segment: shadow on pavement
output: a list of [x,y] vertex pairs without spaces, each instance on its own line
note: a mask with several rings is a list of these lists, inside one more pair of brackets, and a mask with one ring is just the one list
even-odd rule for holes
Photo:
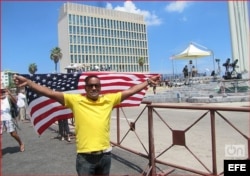
[[143,171],[143,169],[138,166],[139,165],[134,164],[131,162],[127,160],[126,160],[123,158],[113,153],[112,155],[112,159],[113,159],[123,164],[136,171],[139,173],[142,173]]
[[2,149],[2,155],[8,154],[9,152],[9,154],[18,153],[20,152],[20,150],[19,146],[15,146],[17,147],[7,147]]

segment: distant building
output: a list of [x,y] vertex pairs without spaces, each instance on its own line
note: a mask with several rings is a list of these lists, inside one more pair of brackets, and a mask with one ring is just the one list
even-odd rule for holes
[[13,76],[16,72],[11,71],[7,70],[3,71],[1,71],[1,84],[5,87],[10,87],[14,85],[13,80]]
[[[142,15],[124,12],[102,8],[66,2],[61,8],[59,16],[58,27],[58,45],[61,49],[63,56],[59,62],[60,68],[60,72],[64,73],[68,71],[71,72],[75,70],[80,71],[88,71],[92,70],[105,71],[130,72],[149,72],[148,44],[146,24]],[[143,58],[145,62],[142,69],[138,62],[140,58]]]

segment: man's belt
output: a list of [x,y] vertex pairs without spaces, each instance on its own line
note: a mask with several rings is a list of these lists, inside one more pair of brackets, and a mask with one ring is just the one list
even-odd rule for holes
[[80,153],[78,154],[84,154],[97,155],[108,153],[110,153],[112,149],[112,147],[109,147],[108,149],[97,151],[88,152]]

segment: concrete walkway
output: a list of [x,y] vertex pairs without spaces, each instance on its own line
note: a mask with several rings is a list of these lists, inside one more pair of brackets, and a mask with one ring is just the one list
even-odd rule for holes
[[[30,122],[20,122],[21,130],[18,130],[18,132],[25,144],[25,152],[19,152],[19,147],[14,139],[7,133],[3,133],[1,142],[2,148],[2,159],[1,157],[2,164],[1,168],[2,176],[17,175],[15,176],[24,175],[26,176],[31,175],[76,175],[75,164],[76,153],[75,152],[75,141],[73,138],[70,143],[66,141],[61,141],[56,138],[58,134],[54,131],[58,129],[57,125],[53,125],[40,136],[41,137],[37,136]],[[147,163],[145,159],[135,156],[132,154],[117,148],[113,148],[112,164],[111,171],[112,175],[118,175],[133,174],[137,175],[142,172]]]
[[[2,150],[1,157],[1,176],[8,176],[13,175],[17,176],[42,175],[51,175],[70,176],[77,175],[75,168],[75,161],[76,157],[75,148],[75,140],[73,136],[70,142],[64,141],[60,141],[57,137],[57,132],[58,128],[57,124],[54,124],[49,128],[40,136],[37,135],[34,130],[33,127],[29,121],[19,122],[20,130],[17,131],[25,144],[25,151],[20,153],[18,143],[7,133],[5,131],[1,136],[1,146]],[[140,175],[147,169],[148,161],[144,158],[121,149],[117,147],[113,147],[112,156],[111,175]],[[186,173],[188,172],[178,171],[176,169],[176,173]],[[71,124],[70,127],[72,133],[74,128]]]
[[[30,122],[26,121],[27,122],[20,122],[21,130],[17,130],[25,144],[26,149],[24,153],[19,152],[19,148],[15,140],[11,138],[9,134],[3,133],[1,142],[2,150],[2,176],[17,175],[15,176],[24,175],[76,175],[75,166],[75,160],[76,156],[75,149],[75,142],[74,138],[70,143],[66,141],[61,141],[56,138],[58,133],[54,132],[59,128],[56,124],[53,125],[42,134],[42,136],[38,136],[35,132]],[[114,147],[112,153],[112,160],[111,175],[140,175],[147,167],[148,161],[140,156],[133,154],[116,147]],[[171,140],[171,136],[166,136],[162,135],[163,131],[158,124],[156,120],[156,126],[160,129],[160,133],[156,131],[156,152],[158,152],[157,140],[159,143],[160,148],[164,146],[163,140],[170,138]],[[134,108],[125,108],[124,111],[132,122],[136,115],[144,108],[141,106]],[[198,133],[194,132],[194,137],[190,139],[192,144],[191,146],[207,145],[206,140],[200,143],[196,139],[203,135],[207,131],[201,130]],[[189,123],[178,118],[177,112],[173,112],[173,118],[168,119],[169,123],[173,123],[175,127],[183,128],[183,123]],[[147,127],[147,120],[142,120],[136,128],[144,134],[143,140],[147,140]],[[132,136],[125,143],[129,147],[135,150],[143,152],[143,151],[134,141]],[[174,155],[167,158],[172,162],[180,162],[179,159],[183,157],[180,151],[177,153],[171,153]],[[245,102],[241,103],[218,104],[221,106],[249,106],[249,102]],[[242,116],[237,122],[244,130],[249,132],[249,127],[246,122],[242,122]],[[190,173],[176,169],[171,175],[195,175]],[[228,142],[233,136],[227,136],[227,132],[222,134],[222,139],[228,144],[232,143]],[[115,133],[115,125],[113,124],[111,130],[112,136],[112,140],[116,140]],[[206,155],[206,150],[202,150],[198,149],[198,155]],[[199,129],[205,129],[207,125],[206,123],[201,123]],[[222,131],[226,131],[225,127],[217,127]],[[235,135],[234,143],[238,141],[238,137]],[[114,118],[114,113],[112,117],[112,122],[115,123]],[[165,166],[160,169],[168,169],[170,168]],[[196,163],[189,163],[194,167]],[[184,112],[184,110],[180,110],[180,114]],[[71,126],[71,131],[75,129]],[[224,147],[222,144],[222,151]],[[169,109],[168,112],[172,113]],[[124,119],[123,122],[127,122]],[[224,163],[220,163],[221,166]]]
[[[35,132],[30,122],[26,121],[27,122],[20,122],[21,130],[17,130],[25,144],[26,149],[24,153],[19,152],[19,148],[16,142],[9,134],[5,133],[1,136],[2,158],[2,176],[17,175],[15,176],[24,175],[76,175],[75,164],[76,153],[75,152],[75,142],[74,138],[70,143],[66,141],[61,141],[56,138],[58,128],[57,123],[53,125],[42,134],[42,136],[38,136]],[[114,146],[112,153],[112,160],[111,175],[140,175],[147,167],[148,161],[140,156],[133,154]],[[174,118],[170,118],[169,122],[174,124],[174,126],[181,128],[184,121],[177,118],[183,114],[188,116],[186,120],[193,116],[196,112],[188,113],[184,110],[180,110],[179,112],[173,112],[167,109],[166,114],[170,112]],[[130,120],[133,121],[144,107],[140,106],[141,107],[125,108],[124,110]],[[141,130],[143,139],[147,141],[147,122],[146,117],[146,113],[142,118],[146,120],[142,120],[136,128]],[[196,145],[200,145],[196,139],[206,131],[202,130],[207,127],[207,123],[201,123],[200,130],[197,134],[195,133],[196,138],[190,139],[194,146]],[[214,105],[221,106],[249,106],[249,102],[233,102],[229,103],[220,103]],[[133,142],[133,138],[128,138],[127,145],[137,151],[144,151]],[[157,136],[157,138],[160,142],[160,146],[162,146],[165,139],[171,139],[171,136],[166,136],[162,135],[162,130]],[[161,96],[168,90],[173,89],[171,88],[157,87],[157,95]],[[249,122],[247,123],[240,120],[238,122],[243,129],[249,133]],[[178,170],[175,170],[171,175],[195,175],[190,173]],[[112,140],[116,140],[115,132],[115,124],[112,124],[111,131],[112,137],[111,135]],[[170,160],[178,163],[178,157],[183,158],[177,154],[169,157]],[[146,97],[154,97],[154,95],[151,87],[147,92]],[[222,141],[228,142],[226,141],[232,137],[224,136]],[[115,117],[115,112],[112,113],[112,123],[115,123],[114,119]],[[204,151],[199,149],[198,154],[204,155]],[[71,124],[70,128],[73,133],[74,127]],[[158,127],[157,129],[161,130],[159,124],[154,124]],[[164,170],[170,167],[163,166]],[[123,121],[126,125],[126,121],[124,118]],[[234,141],[238,140],[237,135]],[[190,163],[190,164],[195,166],[194,163]],[[224,129],[223,125],[220,129]],[[227,135],[227,132],[222,134]]]

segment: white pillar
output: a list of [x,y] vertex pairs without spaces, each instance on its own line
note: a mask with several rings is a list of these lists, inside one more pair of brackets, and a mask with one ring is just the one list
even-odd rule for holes
[[228,1],[229,17],[230,25],[231,39],[232,55],[232,59],[233,61],[237,59],[238,59],[238,64],[239,68],[236,68],[238,73],[242,73],[243,78],[249,78],[249,70],[250,64],[249,66],[250,52],[250,42],[249,21],[249,16],[247,4],[249,2],[245,1]]

